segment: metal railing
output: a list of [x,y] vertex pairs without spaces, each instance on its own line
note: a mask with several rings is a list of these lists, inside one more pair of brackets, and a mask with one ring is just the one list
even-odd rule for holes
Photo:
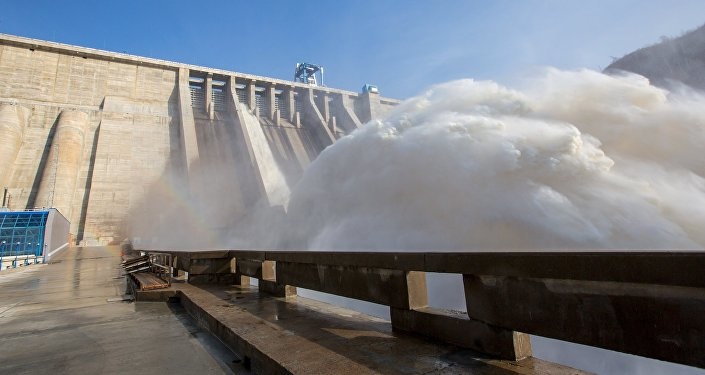
[[149,258],[151,267],[150,271],[160,277],[167,282],[171,286],[173,270],[172,263],[172,254],[166,253],[148,253]]
[[126,274],[131,274],[143,272],[149,272],[154,274],[171,284],[173,270],[172,265],[172,255],[168,253],[158,253],[152,252],[142,256],[133,257],[122,262]]
[[13,269],[26,266],[40,264],[44,263],[44,257],[35,255],[8,254],[4,254],[0,252],[0,271],[4,270]]

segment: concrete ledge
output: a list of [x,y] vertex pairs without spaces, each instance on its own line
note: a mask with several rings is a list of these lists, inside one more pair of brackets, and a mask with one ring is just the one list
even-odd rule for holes
[[189,284],[208,284],[227,285],[231,285],[236,284],[240,277],[235,274],[231,273],[217,273],[197,274],[193,274],[189,273],[188,280]]
[[265,252],[261,251],[236,250],[228,250],[228,256],[233,258],[242,259],[256,260],[265,261]]
[[[528,278],[543,278],[619,282],[698,287],[705,287],[705,278],[700,276],[705,266],[705,251],[668,251],[650,252],[642,251],[624,252],[444,252],[346,252],[316,251],[271,251],[229,250],[227,256],[242,259],[281,261],[293,263],[306,263],[345,266],[355,266],[429,272],[505,276]],[[145,251],[170,252],[176,256],[186,255],[191,253],[156,249]],[[209,251],[209,256],[223,253]]]
[[427,307],[413,310],[390,308],[392,325],[394,329],[419,334],[463,347],[498,356],[499,358],[511,360],[518,360],[526,358],[532,355],[529,335],[492,325],[470,318],[464,313]]
[[141,291],[138,290],[134,292],[135,300],[143,302],[168,302],[176,298],[179,298],[180,293],[176,290],[169,288],[168,289]]
[[292,297],[297,295],[297,290],[295,286],[285,285],[279,284],[273,281],[267,280],[259,280],[258,285],[258,289],[261,291],[276,297]]
[[399,270],[358,267],[333,266],[297,263],[277,262],[276,271],[276,279],[279,284],[294,285],[300,287],[347,297],[404,309],[410,309],[406,272]]
[[252,372],[258,374],[356,374],[429,373],[518,374],[550,373],[555,374],[581,374],[582,372],[563,366],[531,358],[518,361],[505,361],[484,357],[475,352],[446,344],[429,342],[410,335],[393,331],[389,322],[323,303],[299,297],[292,299],[277,298],[261,294],[253,287],[213,287],[203,288],[183,283],[175,283],[172,287],[185,309],[199,325],[209,330],[234,351],[243,355]]
[[428,272],[458,273],[463,274],[506,276],[525,278],[538,278],[601,281],[699,287],[705,287],[705,277],[702,277],[702,271],[705,267],[705,251],[658,251],[646,252],[642,251],[624,252],[564,252],[508,252],[444,253],[426,253],[424,270]]
[[255,373],[260,374],[292,374],[272,358],[259,350],[245,339],[224,323],[224,319],[219,319],[218,310],[215,315],[203,308],[203,304],[199,305],[199,298],[190,293],[180,293],[180,303],[193,318],[203,327],[207,329],[215,335],[228,346],[239,353],[243,353],[245,361],[250,363],[251,370]]
[[[295,263],[304,263],[328,265],[353,266],[394,269],[403,270],[413,270],[424,271],[425,253],[395,253],[373,252],[327,252],[307,250],[308,251],[266,251],[266,258],[268,260]],[[240,251],[231,251],[231,255],[240,257]]]
[[236,269],[239,274],[246,276],[253,277],[259,279],[263,279],[263,266],[262,261],[257,260],[241,259],[236,259]]
[[[255,268],[246,272],[272,282],[273,292],[279,295],[288,295],[279,285],[290,285],[386,305],[394,309],[413,310],[426,307],[425,298],[426,290],[421,271],[463,274],[469,318],[496,327],[503,327],[509,332],[524,332],[687,365],[705,368],[705,320],[701,314],[705,309],[705,281],[702,271],[705,266],[705,252],[662,251],[654,252],[495,252],[437,253],[293,251],[254,251],[262,260],[253,262]],[[431,330],[416,321],[429,319],[427,315],[396,311],[396,327],[436,337],[453,337],[452,328],[446,327]],[[265,272],[265,265],[276,261],[276,278]],[[228,256],[251,255],[253,251],[228,251]],[[491,353],[512,357],[506,350],[493,348]],[[453,341],[479,350],[485,343],[471,346],[464,341]],[[529,352],[523,349],[513,354],[518,358]],[[465,324],[451,320],[447,323],[452,327]]]
[[228,252],[214,252],[210,251],[205,254],[191,253],[182,253],[174,252],[170,253],[175,257],[176,268],[193,274],[222,273],[231,273],[231,260],[228,256]]
[[522,279],[505,277],[463,275],[469,316],[493,325],[509,327],[529,333],[687,365],[705,368],[705,317],[705,289],[656,285],[545,279]]

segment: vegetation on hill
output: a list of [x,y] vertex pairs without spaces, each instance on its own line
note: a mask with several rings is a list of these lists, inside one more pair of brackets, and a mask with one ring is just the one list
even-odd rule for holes
[[697,89],[705,90],[705,25],[675,38],[662,37],[661,42],[651,46],[645,47],[628,54],[621,58],[616,60],[605,69],[606,72],[613,72],[617,70],[627,71],[639,74],[649,78],[652,83],[659,86],[671,86],[674,81],[680,82]]

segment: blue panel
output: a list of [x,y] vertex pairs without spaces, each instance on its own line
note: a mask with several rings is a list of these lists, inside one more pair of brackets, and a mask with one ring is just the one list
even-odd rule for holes
[[24,255],[42,255],[45,227],[49,211],[0,211],[0,258],[5,257],[14,257]]

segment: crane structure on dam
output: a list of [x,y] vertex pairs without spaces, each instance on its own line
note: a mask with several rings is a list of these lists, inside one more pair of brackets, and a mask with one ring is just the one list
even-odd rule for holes
[[322,66],[310,63],[305,62],[303,63],[297,63],[296,66],[294,76],[294,81],[303,83],[308,84],[314,86],[319,86],[316,74],[317,72],[320,76],[320,86],[323,86],[323,72],[324,70]]

